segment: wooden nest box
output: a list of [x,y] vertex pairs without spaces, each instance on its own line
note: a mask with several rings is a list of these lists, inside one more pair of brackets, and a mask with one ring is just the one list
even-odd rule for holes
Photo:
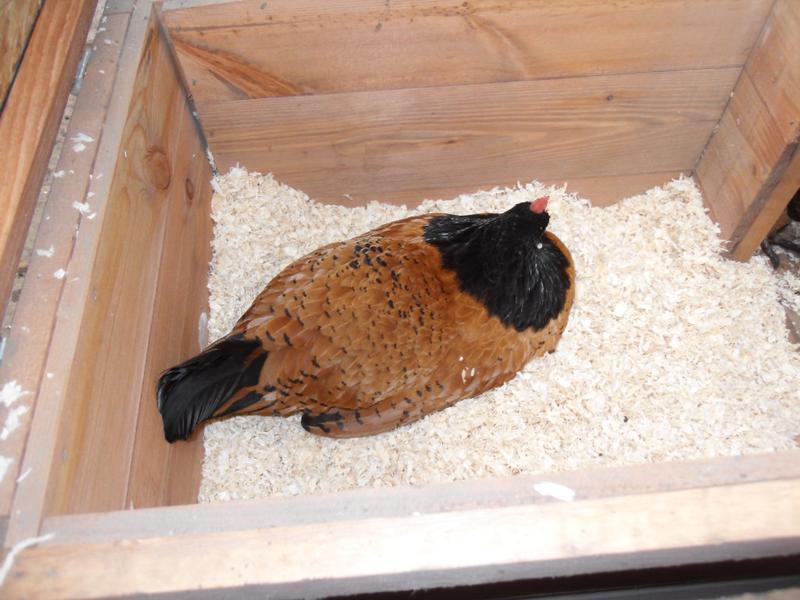
[[[154,401],[154,383],[161,370],[198,351],[203,338],[212,227],[209,150],[221,172],[236,164],[267,173],[324,201],[360,204],[372,199],[408,203],[532,179],[562,184],[602,205],[662,183],[682,173],[695,176],[735,258],[747,260],[800,186],[800,3],[795,0],[647,0],[599,1],[253,0],[239,2],[110,0],[68,129],[68,145],[84,139],[84,152],[64,152],[56,169],[71,176],[54,179],[35,247],[53,251],[30,259],[29,273],[63,271],[62,277],[27,277],[19,302],[11,335],[0,370],[0,383],[15,379],[30,407],[16,430],[0,441],[0,454],[12,460],[0,485],[0,512],[7,520],[6,547],[44,535],[39,544],[18,554],[5,584],[7,597],[79,597],[240,590],[277,597],[396,590],[576,575],[800,553],[800,452],[542,476],[579,490],[575,502],[557,502],[534,493],[529,477],[393,490],[361,490],[320,498],[299,497],[216,505],[196,505],[203,440],[168,446]],[[91,212],[73,209],[73,201],[88,202]],[[47,1],[40,22],[56,5]]]

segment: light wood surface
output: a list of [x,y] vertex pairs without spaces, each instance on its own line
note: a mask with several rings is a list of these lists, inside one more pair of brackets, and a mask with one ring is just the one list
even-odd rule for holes
[[136,0],[106,0],[106,6],[105,4],[104,14],[107,15],[122,13],[131,13],[136,3]]
[[[97,214],[93,220],[83,219],[77,236],[73,235],[71,252],[66,268],[68,274],[59,293],[49,349],[43,370],[53,375],[40,380],[28,441],[20,472],[31,470],[31,475],[18,483],[12,506],[12,516],[5,542],[9,547],[22,540],[36,535],[44,513],[50,472],[58,472],[63,463],[75,458],[71,452],[55,454],[61,419],[73,409],[66,402],[71,373],[84,315],[91,312],[95,290],[91,285],[94,260],[103,227],[113,175],[128,110],[133,94],[135,76],[144,44],[151,7],[147,1],[136,4],[123,44],[101,137],[97,140],[97,153],[88,185]],[[80,418],[80,414],[72,414],[70,418]],[[82,87],[82,93],[86,94],[88,88]]]
[[754,86],[746,70],[737,84],[735,92],[705,153],[697,171],[704,192],[710,200],[719,198],[718,202],[711,202],[712,217],[720,224],[723,238],[731,239],[741,220],[784,151],[785,145],[774,122]]
[[123,134],[90,281],[92,295],[88,299],[70,374],[67,401],[71,408],[61,419],[55,457],[67,455],[67,459],[57,460],[48,494],[48,513],[77,512],[123,507],[125,499],[141,392],[144,382],[144,370],[168,205],[169,192],[183,106],[181,91],[172,73],[172,62],[160,37],[154,31],[148,35],[132,102]]
[[0,184],[0,313],[4,312],[40,186],[43,178],[78,61],[82,51],[97,0],[76,0],[67,2],[46,2],[41,10],[5,105],[0,116]]
[[201,436],[189,443],[169,445],[165,442],[162,421],[155,402],[155,382],[163,370],[199,352],[199,326],[201,313],[208,315],[207,281],[212,225],[210,216],[211,172],[193,120],[188,110],[184,110],[178,126],[178,137],[169,191],[167,220],[153,312],[141,393],[134,451],[131,462],[131,475],[126,506],[142,507],[195,502],[199,486],[203,446]]
[[58,543],[82,544],[159,537],[170,531],[172,535],[183,535],[291,526],[319,523],[427,514],[556,502],[553,498],[539,494],[533,486],[545,480],[568,487],[582,500],[797,478],[800,474],[800,450],[767,454],[619,467],[606,467],[558,473],[491,478],[413,487],[402,486],[390,488],[360,489],[336,493],[214,503],[47,517],[40,533],[57,535]]
[[538,179],[567,181],[595,177],[691,170],[723,108],[739,73],[737,68],[653,73],[445,87],[221,102],[198,106],[219,169],[224,171],[238,162],[251,170],[274,173],[276,177],[319,200],[340,202],[347,193],[356,204],[375,199],[415,203],[427,197],[447,197],[457,192]]
[[226,590],[271,597],[323,597],[328,595],[479,583],[658,566],[677,563],[692,564],[721,560],[787,554],[800,551],[800,481],[796,479],[557,503],[482,509],[190,535],[78,545],[45,545],[25,550],[16,559],[7,582],[7,593],[14,597],[60,598],[99,597],[128,594],[163,594],[175,591],[218,595]]
[[562,186],[566,183],[568,192],[576,193],[579,197],[587,199],[595,206],[609,206],[625,198],[640,194],[654,187],[663,185],[683,175],[687,176],[691,173],[690,169],[663,172],[579,178],[546,179],[542,182],[548,185]]
[[[795,145],[793,154],[783,172],[783,176],[759,204],[752,205],[745,218],[749,225],[742,227],[741,240],[731,254],[733,258],[743,261],[748,260],[754,251],[760,244],[778,220],[785,215],[785,210],[787,203],[800,189],[800,148]],[[790,340],[793,331],[790,326]]]
[[[27,393],[20,402],[31,406],[43,377],[47,378],[45,366],[53,329],[57,317],[56,312],[62,289],[76,276],[70,271],[64,279],[57,279],[53,274],[59,269],[68,270],[77,230],[85,233],[94,226],[94,219],[85,218],[97,209],[99,197],[86,198],[108,103],[111,98],[121,43],[125,35],[130,14],[109,15],[103,36],[112,43],[99,45],[87,68],[80,97],[76,101],[66,134],[66,144],[54,171],[61,176],[52,178],[50,190],[29,263],[28,272],[17,306],[14,322],[7,339],[0,370],[0,382],[15,380]],[[0,484],[0,513],[8,515],[33,411],[21,415],[21,425],[5,440],[0,440],[0,455],[14,460]],[[81,133],[93,139],[82,152],[73,152],[71,139]],[[71,205],[76,200],[89,202],[90,211],[83,216]],[[0,422],[5,422],[6,408],[0,406]],[[38,475],[47,470],[39,464],[36,468]]]
[[6,97],[23,54],[25,46],[40,8],[40,0],[6,0],[0,6],[0,111],[2,111]]
[[800,140],[800,4],[793,0],[778,0],[758,42],[747,63],[729,104],[697,167],[697,176],[707,200],[712,215],[720,224],[723,239],[729,240],[731,255],[738,260],[748,260],[775,223],[800,184],[800,175],[797,168],[790,168]]
[[[123,507],[141,505],[194,500],[199,482],[199,456],[193,453],[191,466],[177,458],[180,467],[171,472],[166,461],[171,451],[163,439],[162,426],[155,406],[154,386],[158,373],[172,362],[197,350],[199,312],[207,310],[205,288],[210,247],[210,170],[195,125],[178,82],[172,59],[157,27],[148,36],[121,147],[92,276],[91,312],[85,317],[71,375],[69,398],[82,409],[62,420],[57,451],[71,453],[71,460],[54,473],[47,512],[75,512]],[[113,445],[115,454],[98,460]]]
[[797,142],[800,123],[800,33],[800,4],[794,0],[777,0],[760,39],[745,67],[765,105],[774,119],[786,142]]
[[316,94],[485,83],[590,75],[688,69],[742,65],[764,22],[772,0],[716,0],[710,3],[687,0],[628,0],[613,2],[586,0],[515,2],[504,0],[396,0],[389,3],[382,0],[275,0],[266,3],[255,0],[169,11],[164,13],[193,95],[200,102],[302,94]]

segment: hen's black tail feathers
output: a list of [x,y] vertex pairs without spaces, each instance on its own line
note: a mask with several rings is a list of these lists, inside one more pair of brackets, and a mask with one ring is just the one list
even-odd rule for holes
[[222,339],[198,355],[164,372],[160,377],[157,388],[157,404],[163,419],[165,438],[170,443],[180,439],[188,439],[197,425],[210,417],[239,389],[257,384],[261,369],[267,356],[267,352],[257,352],[261,347],[259,340],[245,339],[242,335]]

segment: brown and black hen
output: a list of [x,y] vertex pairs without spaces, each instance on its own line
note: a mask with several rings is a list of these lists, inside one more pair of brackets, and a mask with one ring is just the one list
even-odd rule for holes
[[566,325],[574,294],[574,266],[569,252],[557,237],[548,231],[547,196],[532,202],[523,202],[501,214],[450,215],[432,214],[395,221],[349,240],[327,245],[292,263],[270,281],[230,333],[197,356],[163,373],[158,383],[157,400],[168,442],[188,438],[200,422],[232,415],[289,415],[302,412],[302,426],[312,433],[334,437],[360,436],[384,432],[509,381],[531,358],[553,351]]

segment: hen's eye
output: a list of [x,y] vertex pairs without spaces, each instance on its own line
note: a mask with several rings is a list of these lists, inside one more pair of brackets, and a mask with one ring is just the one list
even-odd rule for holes
[[538,249],[542,249],[543,246],[541,242],[539,243],[537,243],[536,248]]

